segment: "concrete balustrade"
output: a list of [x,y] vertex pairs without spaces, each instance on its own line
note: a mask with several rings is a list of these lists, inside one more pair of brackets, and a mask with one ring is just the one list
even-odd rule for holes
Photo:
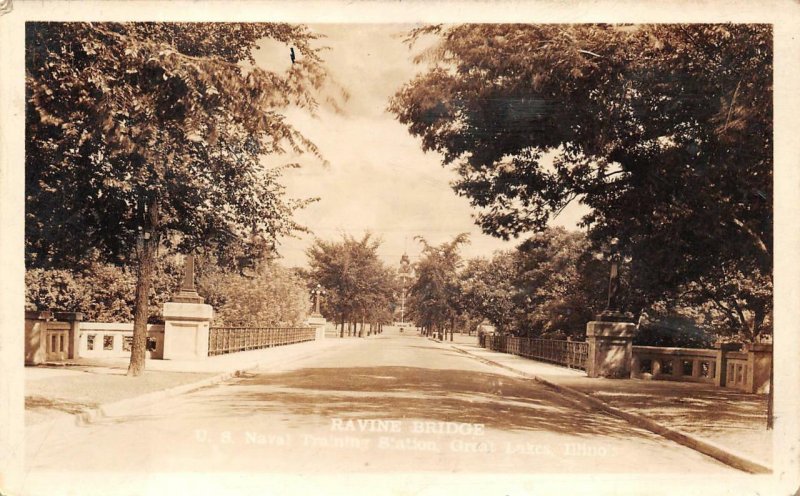
[[[495,351],[520,355],[528,358],[585,369],[589,377],[647,379],[704,383],[741,390],[747,393],[765,394],[769,391],[772,354],[772,344],[749,343],[740,351],[741,344],[721,344],[718,349],[700,349],[671,347],[633,346],[632,342],[636,327],[633,323],[592,321],[587,327],[587,342],[577,342],[524,338],[493,334],[482,334],[478,336],[479,346]],[[531,343],[536,344],[536,350],[556,349],[567,351],[564,345],[575,346],[576,350],[585,349],[584,353],[572,353],[569,362],[563,359],[563,351],[556,360],[548,353],[528,351],[533,348]]]
[[772,344],[749,343],[744,345],[744,350],[738,351],[739,344],[722,344],[719,349],[703,349],[633,346],[633,354],[631,378],[711,383],[721,387],[735,388],[748,393],[765,393],[769,390]]
[[[78,349],[80,357],[93,358],[126,357],[130,356],[133,336],[133,323],[112,323],[82,322],[80,326],[80,332]],[[164,342],[164,324],[147,324],[147,341],[146,354],[147,358],[156,359],[163,358]]]
[[53,360],[75,359],[79,354],[78,345],[80,324],[82,319],[82,313],[76,312],[25,311],[25,363],[31,365]]
[[[715,383],[716,368],[718,350],[643,346],[632,346],[632,355],[631,377],[646,379],[669,380]],[[664,364],[669,363],[668,372],[665,372]]]
[[[82,322],[80,313],[38,311],[40,312],[26,312],[26,338],[25,361],[29,366],[54,361],[82,358],[104,358],[125,357],[130,355],[130,342],[133,336],[133,323],[114,323]],[[163,358],[164,325],[148,324],[148,358]]]

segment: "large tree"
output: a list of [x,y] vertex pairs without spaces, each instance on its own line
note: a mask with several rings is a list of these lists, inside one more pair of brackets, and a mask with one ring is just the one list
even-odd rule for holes
[[585,332],[586,323],[606,307],[607,299],[608,276],[605,264],[598,260],[596,252],[592,251],[586,235],[579,232],[569,232],[562,228],[549,228],[540,233],[536,233],[519,245],[515,253],[518,263],[518,272],[514,281],[520,291],[516,301],[518,305],[517,326],[521,333],[539,335],[563,335],[582,336]]
[[[405,85],[394,97],[389,107],[421,142],[424,149],[442,152],[444,165],[452,165],[460,175],[453,187],[479,210],[477,220],[485,232],[505,238],[542,228],[570,202],[579,201],[591,210],[583,221],[597,247],[616,246],[614,255],[628,261],[631,292],[640,299],[634,312],[655,299],[684,294],[691,284],[703,284],[703,294],[730,310],[732,325],[749,326],[750,335],[766,330],[772,298],[741,298],[726,281],[734,274],[770,291],[772,262],[772,31],[767,25],[480,25],[423,28],[414,32],[411,39],[433,35],[438,41],[419,58],[428,62],[431,68]],[[736,308],[751,306],[739,314]]]
[[[294,230],[291,211],[300,204],[285,199],[279,180],[281,167],[263,157],[287,151],[316,153],[316,148],[286,121],[281,111],[292,105],[314,109],[313,89],[323,83],[324,73],[312,35],[305,27],[280,24],[204,23],[27,23],[26,28],[26,242],[28,267],[78,267],[89,250],[97,250],[106,261],[136,265],[137,281],[134,308],[134,335],[129,376],[143,373],[149,288],[158,248],[188,251],[200,245],[226,246],[270,243],[276,235]],[[260,40],[267,38],[285,44],[288,59],[290,45],[298,56],[288,71],[274,72],[255,65],[253,55]]]
[[477,316],[487,320],[496,327],[498,331],[506,333],[514,332],[514,317],[519,290],[515,284],[518,272],[517,258],[512,251],[495,253],[491,259],[477,258],[467,260],[463,268],[458,275],[459,293],[457,300],[459,313],[463,316]]
[[444,330],[449,325],[452,334],[461,298],[458,274],[463,264],[459,251],[460,245],[470,242],[467,233],[461,233],[449,241],[433,246],[421,236],[415,237],[423,246],[422,256],[414,266],[416,278],[410,289],[409,300],[409,308],[416,324],[424,327],[429,331],[438,332],[440,339],[444,339]]
[[359,323],[383,321],[392,302],[392,296],[396,291],[396,279],[391,271],[380,259],[377,252],[381,242],[367,232],[360,240],[348,235],[343,235],[341,241],[329,241],[317,238],[307,252],[309,263],[309,273],[308,278],[312,285],[320,284],[328,292],[322,310],[325,315],[341,325],[340,335],[344,335],[346,323],[354,324]]
[[464,312],[487,319],[501,332],[530,336],[583,335],[586,323],[605,307],[608,278],[605,265],[596,257],[585,234],[578,232],[569,232],[562,228],[549,228],[530,237],[513,250],[496,252],[490,259],[480,258],[468,260],[464,268],[459,274],[461,306]]

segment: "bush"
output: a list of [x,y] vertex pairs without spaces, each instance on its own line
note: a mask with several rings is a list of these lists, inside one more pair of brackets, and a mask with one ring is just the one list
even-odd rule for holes
[[112,265],[94,264],[83,273],[81,279],[86,288],[89,298],[88,306],[84,310],[86,320],[102,322],[131,322],[133,318],[133,305],[136,281],[135,275],[129,270]]
[[264,263],[257,268],[254,274],[248,275],[223,271],[212,272],[203,276],[198,283],[199,291],[215,309],[214,324],[219,325],[240,326],[290,326],[301,325],[306,319],[310,306],[310,296],[302,279],[291,271],[276,264]]
[[[115,265],[95,262],[82,271],[73,271],[62,269],[29,269],[26,273],[26,310],[44,310],[82,312],[86,321],[113,322],[131,322],[133,318],[133,305],[135,296],[136,276],[133,270]],[[180,267],[174,260],[164,259],[157,265],[150,293],[149,321],[154,322],[159,320],[163,303],[168,300],[177,287],[180,275]]]
[[25,275],[26,293],[25,310],[46,310],[85,311],[89,306],[91,297],[85,283],[81,277],[68,270],[58,269],[47,270],[43,269],[33,269],[26,271]]
[[684,316],[671,316],[654,321],[641,323],[633,341],[633,345],[650,346],[696,348],[711,348],[716,337],[696,324],[693,320]]

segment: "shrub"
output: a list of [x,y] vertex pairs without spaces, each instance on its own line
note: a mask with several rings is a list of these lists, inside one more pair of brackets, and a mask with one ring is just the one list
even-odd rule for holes
[[214,308],[216,325],[269,326],[288,326],[301,325],[306,319],[310,306],[310,296],[304,283],[298,275],[280,265],[269,263],[263,263],[250,275],[220,271],[213,272],[203,276],[198,283],[199,291]]
[[32,269],[25,272],[26,293],[25,291],[25,310],[47,310],[84,311],[88,308],[91,298],[89,291],[80,275],[76,276],[73,272],[61,269]]
[[[74,271],[63,269],[30,269],[26,271],[26,310],[45,310],[82,312],[86,321],[113,322],[131,322],[133,318],[133,306],[135,294],[136,274],[129,268],[94,262],[81,271]],[[174,260],[166,259],[158,263],[150,294],[150,321],[154,322],[159,320],[163,303],[169,299],[177,286],[180,275],[180,267]]]

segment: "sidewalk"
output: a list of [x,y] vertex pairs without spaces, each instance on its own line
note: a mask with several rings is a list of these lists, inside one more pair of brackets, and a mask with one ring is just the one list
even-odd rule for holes
[[26,428],[55,421],[72,422],[76,416],[114,405],[146,399],[155,394],[175,394],[224,380],[240,371],[271,365],[282,365],[356,341],[352,339],[325,339],[271,348],[215,356],[202,360],[147,360],[144,375],[136,378],[126,377],[129,358],[79,359],[53,366],[25,367]]
[[444,343],[475,357],[536,378],[550,384],[587,395],[617,410],[646,418],[662,426],[713,444],[734,455],[741,455],[762,465],[772,466],[772,433],[766,429],[767,396],[763,395],[744,394],[735,390],[702,384],[676,381],[593,379],[586,377],[584,372],[508,354],[486,350],[477,345],[477,338],[473,337],[472,342]]
[[444,344],[456,345],[460,345],[464,344],[469,345],[473,345],[477,344],[477,340],[478,338],[476,334],[470,336],[466,334],[456,333],[453,336],[453,341],[450,340],[450,334],[448,333],[443,341],[440,341],[433,336],[429,337],[435,341],[440,342]]

